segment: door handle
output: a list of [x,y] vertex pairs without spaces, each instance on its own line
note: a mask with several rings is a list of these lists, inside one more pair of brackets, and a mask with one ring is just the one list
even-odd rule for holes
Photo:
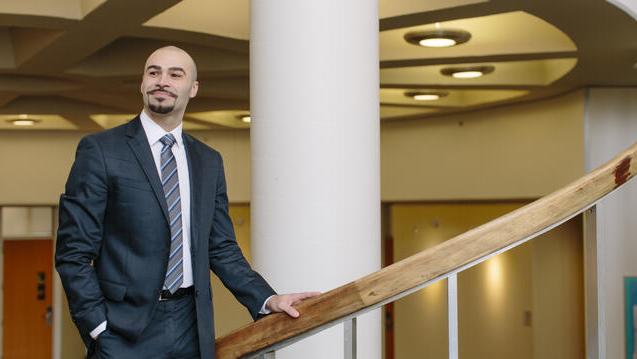
[[44,317],[46,321],[49,326],[52,326],[53,322],[53,316],[52,307],[50,306],[48,306],[44,315]]

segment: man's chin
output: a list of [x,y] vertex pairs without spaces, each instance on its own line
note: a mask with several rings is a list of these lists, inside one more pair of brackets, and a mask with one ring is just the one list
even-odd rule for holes
[[167,106],[153,105],[149,105],[149,109],[154,113],[164,115],[171,113],[174,109],[174,106]]

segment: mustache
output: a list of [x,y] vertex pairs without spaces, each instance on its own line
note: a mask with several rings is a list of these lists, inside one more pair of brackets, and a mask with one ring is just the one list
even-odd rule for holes
[[176,94],[164,88],[159,87],[147,92],[147,94],[151,95],[154,94],[159,91],[167,93],[170,96],[174,98],[178,97],[177,96]]

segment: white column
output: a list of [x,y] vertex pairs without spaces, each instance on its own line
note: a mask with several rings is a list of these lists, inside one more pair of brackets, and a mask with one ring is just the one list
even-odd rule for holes
[[[635,236],[637,232],[637,222],[634,215],[637,211],[637,181],[634,179],[597,204],[594,228],[594,243],[586,243],[588,249],[594,246],[592,253],[596,255],[597,272],[585,278],[587,287],[597,286],[597,297],[587,303],[587,312],[598,310],[596,323],[587,322],[589,333],[598,333],[598,338],[589,338],[598,348],[588,346],[588,357],[602,359],[621,358],[625,357],[625,323],[624,276],[637,276],[637,263],[634,256],[637,251]],[[604,163],[637,141],[637,88],[593,88],[587,90],[585,128],[585,169],[589,171]],[[592,261],[587,258],[587,264]]]
[[[252,250],[255,266],[279,292],[315,290],[327,291],[380,268],[379,118],[378,17],[376,0],[282,0],[274,1],[252,0],[251,5],[251,31],[250,50],[251,64],[252,238]],[[278,358],[343,358],[343,326],[340,325],[276,353]],[[381,358],[380,313],[376,311],[358,319],[358,338],[359,358]]]

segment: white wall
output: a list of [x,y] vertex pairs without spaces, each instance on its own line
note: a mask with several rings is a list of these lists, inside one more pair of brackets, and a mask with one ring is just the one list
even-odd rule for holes
[[[632,181],[602,201],[597,207],[597,229],[596,233],[598,296],[599,305],[598,322],[600,350],[599,358],[624,358],[625,339],[623,314],[624,308],[624,300],[623,277],[628,276],[637,276],[637,242],[634,237],[637,232],[637,222],[634,217],[637,212],[637,183]],[[619,152],[637,141],[637,89],[615,88],[589,89],[586,104],[586,169],[590,170],[609,160]]]

